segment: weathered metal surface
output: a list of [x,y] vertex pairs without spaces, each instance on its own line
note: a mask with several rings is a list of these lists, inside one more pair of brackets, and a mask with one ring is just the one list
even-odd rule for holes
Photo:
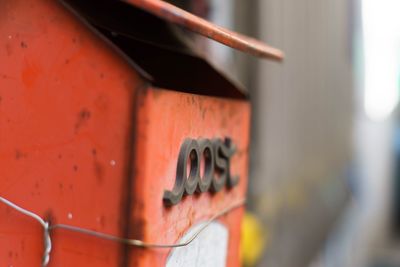
[[[132,112],[134,97],[134,90],[141,82],[135,70],[114,50],[56,1],[46,1],[0,0],[0,191],[2,196],[42,216],[51,222],[64,223],[87,228],[119,236],[124,234],[127,204],[125,190],[127,183],[131,142]],[[43,249],[43,234],[40,224],[0,204],[0,266],[29,267],[40,266]],[[123,250],[120,244],[61,230],[54,230],[50,266],[93,266],[100,267],[119,266]]]
[[[93,32],[93,30],[57,2],[49,0],[33,0],[28,3],[22,0],[0,0],[0,118],[0,190],[2,196],[34,212],[53,224],[60,223],[90,229],[108,234],[138,239],[153,243],[175,243],[193,225],[206,220],[236,200],[244,198],[247,180],[247,164],[250,108],[248,101],[229,98],[203,96],[149,87],[141,78],[136,68],[112,44]],[[232,177],[240,176],[239,184],[232,188],[223,187],[216,195],[210,192],[185,196],[179,204],[165,208],[163,201],[164,190],[174,186],[178,153],[184,138],[211,139],[230,137],[237,150],[229,162]],[[129,248],[120,244],[58,229],[52,231],[53,248],[49,266],[164,266],[170,249]],[[40,266],[43,249],[43,232],[39,225],[7,207],[0,204],[0,266]],[[219,220],[229,231],[227,266],[238,266],[240,225],[243,209],[236,209]]]
[[[249,102],[242,100],[236,100],[188,94],[155,88],[148,88],[139,93],[137,141],[135,151],[135,155],[139,160],[135,162],[135,178],[133,182],[132,196],[131,232],[129,237],[155,243],[169,244],[177,242],[190,227],[202,222],[234,202],[245,197],[247,178],[247,167],[249,140],[250,107]],[[232,176],[240,176],[239,184],[230,189],[225,187],[217,193],[207,192],[199,194],[187,195],[177,204],[166,208],[163,202],[164,190],[173,188],[175,183],[178,159],[181,146],[187,138],[199,140],[218,138],[224,139],[229,136],[237,149],[230,162],[230,168]],[[239,266],[240,223],[243,209],[237,209],[224,216],[219,221],[229,230],[229,240],[227,256],[227,266]],[[165,266],[166,261],[170,250],[131,248],[130,261],[130,266]],[[201,166],[200,173],[204,173],[204,166]]]
[[196,16],[162,0],[121,0],[127,3],[143,9],[159,17],[179,25],[192,31],[207,37],[228,46],[259,57],[267,58],[277,60],[282,60],[284,56],[282,51],[257,40],[240,34],[218,26],[208,21]]
[[[165,267],[185,267],[189,266],[194,267],[216,267],[227,266],[227,258],[229,234],[225,226],[220,223],[214,222],[208,226],[204,232],[194,241],[190,247],[178,248],[173,249],[170,253]],[[204,223],[193,226],[180,240],[183,241],[188,240],[199,228],[203,227]]]

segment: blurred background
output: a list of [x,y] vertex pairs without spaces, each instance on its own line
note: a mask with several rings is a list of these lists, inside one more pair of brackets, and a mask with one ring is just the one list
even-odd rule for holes
[[283,63],[255,59],[198,36],[194,37],[196,46],[222,71],[249,90],[253,107],[252,136],[248,213],[243,228],[244,238],[242,246],[244,266],[298,267],[303,266],[358,266],[385,267],[400,266],[400,243],[396,240],[400,229],[400,115],[397,107],[399,95],[400,29],[400,0],[254,0],[250,1],[230,0],[177,0],[173,3],[220,25],[253,36],[283,50],[286,54]]

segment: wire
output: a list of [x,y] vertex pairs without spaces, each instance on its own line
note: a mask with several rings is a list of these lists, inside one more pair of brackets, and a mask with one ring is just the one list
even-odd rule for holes
[[38,215],[19,206],[6,199],[2,197],[0,197],[0,201],[9,206],[13,208],[21,213],[34,219],[40,223],[43,227],[46,227],[46,222]]
[[43,254],[42,267],[46,267],[50,260],[50,255],[52,247],[51,237],[50,232],[56,229],[60,229],[92,236],[134,246],[145,248],[168,248],[183,247],[187,246],[195,240],[213,221],[235,209],[244,205],[246,201],[245,199],[238,201],[214,215],[197,231],[185,242],[169,244],[148,243],[141,240],[124,238],[100,232],[66,224],[57,224],[51,225],[38,215],[17,205],[10,201],[0,196],[0,201],[13,208],[21,213],[34,219],[42,225],[44,232],[44,250]]
[[44,230],[44,249],[42,261],[42,267],[46,267],[48,264],[50,260],[50,255],[52,247],[52,245],[50,233],[49,223],[44,220],[38,215],[17,205],[10,201],[2,197],[0,197],[0,201],[12,208],[25,215],[34,219],[39,222],[42,226]]

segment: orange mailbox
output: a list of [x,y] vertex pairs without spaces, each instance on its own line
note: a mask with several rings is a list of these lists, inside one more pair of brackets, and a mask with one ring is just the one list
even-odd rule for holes
[[246,189],[249,140],[250,106],[245,94],[203,59],[190,50],[176,25],[255,55],[275,59],[282,58],[280,51],[216,26],[162,1],[150,0],[108,1],[0,0],[0,130],[0,266],[171,266],[239,266],[240,226]]

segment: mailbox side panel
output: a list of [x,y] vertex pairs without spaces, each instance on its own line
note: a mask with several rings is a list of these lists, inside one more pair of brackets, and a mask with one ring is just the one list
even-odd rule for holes
[[[136,145],[135,149],[136,153],[134,184],[132,190],[132,209],[130,229],[130,237],[143,240],[150,243],[165,244],[171,244],[175,243],[192,227],[207,220],[214,215],[232,204],[245,198],[245,194],[247,181],[250,115],[250,107],[247,101],[235,100],[189,94],[153,88],[148,88],[140,91],[137,118],[138,124]],[[231,173],[240,176],[239,184],[231,189],[225,188],[221,191],[214,194],[207,192],[184,197],[181,202],[169,208],[165,207],[162,199],[164,190],[171,190],[174,186],[176,174],[178,156],[181,145],[186,138],[198,139],[203,138],[225,138],[230,137],[237,150],[231,161]],[[228,230],[228,244],[226,262],[226,266],[239,266],[240,225],[243,211],[242,207],[233,210],[217,220]],[[130,255],[130,266],[165,266],[172,249],[132,248]],[[181,249],[190,249],[190,245]],[[195,258],[191,264],[194,266]]]
[[[130,165],[133,109],[135,89],[143,83],[133,69],[124,59],[57,1],[49,0],[0,0],[0,195],[41,216],[52,223],[62,223],[120,236],[126,234],[126,199]],[[43,233],[38,223],[0,203],[0,266],[40,266],[43,253]],[[100,267],[118,266],[124,259],[125,251],[123,245],[58,229],[52,231],[53,247],[49,266],[93,266]]]

